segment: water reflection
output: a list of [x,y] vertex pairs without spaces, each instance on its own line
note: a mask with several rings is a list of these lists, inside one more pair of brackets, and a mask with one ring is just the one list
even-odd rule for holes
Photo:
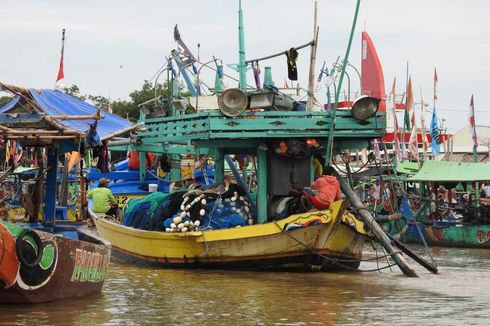
[[[441,274],[434,275],[417,267],[420,278],[406,278],[396,269],[379,273],[294,273],[197,270],[160,270],[112,263],[102,295],[66,302],[32,306],[0,306],[0,325],[42,325],[59,324],[82,325],[156,324],[223,325],[358,325],[362,324],[378,325],[395,324],[399,325],[432,324],[456,325],[467,324],[486,324],[489,315],[490,283],[488,279],[488,268],[490,261],[490,250],[433,248]],[[367,262],[360,265],[364,269],[376,268],[375,262]]]

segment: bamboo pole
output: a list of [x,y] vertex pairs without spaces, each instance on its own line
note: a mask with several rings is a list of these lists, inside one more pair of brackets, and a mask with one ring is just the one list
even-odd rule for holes
[[44,116],[51,119],[58,120],[88,120],[95,119],[97,120],[105,118],[103,117],[105,116],[101,114],[100,116],[96,114],[92,115],[54,115]]
[[[269,59],[280,56],[284,55],[285,51],[283,51],[281,52],[263,57],[255,59],[248,60],[245,62],[249,63],[252,63]],[[309,46],[313,45],[316,42],[313,40],[309,42],[299,46],[293,48],[296,50],[302,49]]]
[[39,140],[51,140],[58,139],[56,140],[65,139],[74,139],[79,138],[78,135],[42,135],[38,136],[32,135],[10,135],[9,134],[8,139],[10,139]]
[[61,131],[57,130],[49,130],[33,129],[29,130],[29,129],[20,130],[11,128],[7,128],[3,127],[0,126],[0,134],[5,135],[58,135],[69,135],[71,134],[75,136],[78,136],[78,134],[72,133],[65,133]]
[[370,227],[371,231],[394,260],[405,275],[409,277],[418,277],[415,271],[404,258],[400,252],[396,251],[392,245],[390,240],[378,223],[375,220],[371,214],[362,203],[358,197],[345,180],[334,169],[334,173],[338,180],[341,188],[345,195],[349,199],[356,210],[363,219],[366,225]]
[[135,129],[140,127],[140,126],[144,125],[144,122],[139,122],[137,123],[132,125],[126,128],[119,130],[119,131],[108,134],[101,138],[101,140],[106,140],[116,136],[125,132],[131,131]]
[[315,68],[318,37],[319,30],[317,24],[317,1],[315,1],[314,6],[314,17],[313,36],[313,40],[311,45],[310,56],[309,80],[308,83],[308,95],[306,111],[311,111],[314,105],[314,100],[315,78]]

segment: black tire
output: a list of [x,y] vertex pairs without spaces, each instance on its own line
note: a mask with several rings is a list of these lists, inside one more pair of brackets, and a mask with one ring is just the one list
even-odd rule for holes
[[[23,229],[17,238],[16,243],[16,252],[20,263],[25,266],[30,267],[34,267],[38,265],[42,258],[43,252],[43,243],[40,237],[34,230],[30,229]],[[36,258],[29,262],[24,255],[24,241],[25,243],[24,236],[30,235],[38,248]]]

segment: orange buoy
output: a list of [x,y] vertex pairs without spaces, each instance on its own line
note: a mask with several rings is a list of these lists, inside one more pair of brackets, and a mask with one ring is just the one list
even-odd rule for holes
[[20,267],[20,264],[17,258],[16,251],[16,241],[7,228],[0,223],[0,286],[6,288],[10,287],[15,284],[17,275]]

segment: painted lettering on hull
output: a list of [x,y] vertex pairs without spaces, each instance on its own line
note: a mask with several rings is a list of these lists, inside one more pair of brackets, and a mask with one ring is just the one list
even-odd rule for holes
[[76,282],[100,282],[104,280],[107,268],[109,264],[109,255],[105,255],[98,253],[91,252],[81,249],[76,249],[75,260],[75,264],[71,279],[71,281]]
[[490,231],[486,232],[481,230],[478,230],[476,233],[477,242],[480,244],[483,244],[487,242],[490,242]]

